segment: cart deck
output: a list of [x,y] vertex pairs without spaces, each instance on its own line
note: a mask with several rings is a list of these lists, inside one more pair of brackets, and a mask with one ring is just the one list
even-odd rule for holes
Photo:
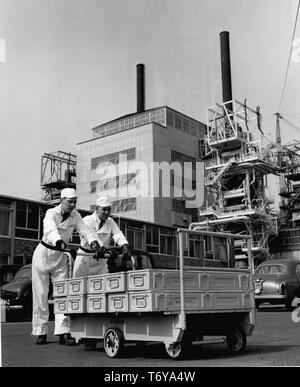
[[[99,340],[103,340],[106,353],[109,357],[119,357],[123,351],[125,341],[160,342],[164,343],[168,356],[173,359],[178,359],[186,355],[194,340],[204,344],[215,340],[203,340],[204,337],[220,336],[232,353],[242,352],[246,345],[246,337],[252,334],[255,324],[255,307],[251,266],[247,269],[223,268],[201,268],[190,270],[184,269],[182,247],[180,240],[184,233],[190,232],[204,234],[199,231],[179,230],[180,270],[152,269],[145,269],[81,278],[74,278],[53,285],[60,296],[55,298],[55,312],[69,314],[71,322],[71,333],[77,341],[81,340],[87,350],[94,348]],[[230,234],[221,235],[232,238],[237,236]]]

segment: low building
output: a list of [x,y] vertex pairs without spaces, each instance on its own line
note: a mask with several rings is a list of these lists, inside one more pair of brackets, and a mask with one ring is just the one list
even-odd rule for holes
[[[2,195],[0,195],[0,250],[1,282],[8,282],[11,278],[16,268],[32,262],[33,252],[43,235],[43,219],[47,210],[55,205],[53,205],[42,202]],[[72,239],[71,244],[78,245],[79,241],[79,237],[75,234]],[[91,213],[86,211],[80,211],[83,216]]]
[[[41,239],[43,234],[43,219],[46,212],[52,205],[41,202],[8,196],[0,195],[0,285],[10,281],[17,269],[24,265],[32,263],[32,257],[34,250]],[[178,267],[176,228],[132,219],[113,215],[113,217],[131,245],[136,249],[146,251],[152,254],[155,261],[159,260],[159,267]],[[209,266],[216,265],[217,260],[215,251],[211,251],[206,247],[211,245],[209,241],[205,241],[200,236],[192,235],[185,242],[184,250],[185,264],[191,266]],[[77,248],[79,247],[80,240],[78,235],[75,232],[70,243],[70,247]],[[91,213],[91,211],[79,210],[83,217]]]

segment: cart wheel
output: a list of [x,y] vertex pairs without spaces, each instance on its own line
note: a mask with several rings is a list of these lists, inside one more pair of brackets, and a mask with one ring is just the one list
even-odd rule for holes
[[83,344],[84,346],[84,350],[86,351],[90,351],[95,350],[97,344],[97,340],[95,339],[82,339]]
[[110,328],[106,330],[104,337],[104,348],[107,356],[111,358],[115,358],[120,357],[123,349],[124,342],[124,338],[123,334],[120,329],[116,328]]
[[245,349],[247,341],[245,333],[239,328],[236,328],[232,333],[227,336],[226,337],[226,341],[228,348],[232,354],[235,354],[242,353]]
[[171,359],[175,360],[179,360],[187,357],[187,356],[190,352],[192,344],[192,340],[190,338],[184,337],[183,337],[182,341],[169,344],[165,344],[165,349],[167,354]]
[[182,358],[183,354],[181,342],[174,342],[176,343],[169,344],[165,344],[165,349],[167,354],[170,358],[174,360],[178,360]]

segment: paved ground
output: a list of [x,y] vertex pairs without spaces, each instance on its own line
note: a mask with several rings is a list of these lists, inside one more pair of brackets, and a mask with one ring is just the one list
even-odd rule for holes
[[[218,367],[261,366],[300,366],[300,323],[292,322],[291,313],[286,311],[282,308],[262,308],[257,313],[257,324],[252,336],[248,338],[248,343],[245,354],[233,356],[228,353],[227,348],[224,344],[218,344],[203,346],[193,345],[192,360],[174,361],[165,356],[164,347],[158,344],[150,344],[143,348],[131,345],[126,348],[126,357],[119,359],[110,359],[105,354],[101,343],[99,344],[94,352],[86,352],[81,344],[75,347],[67,347],[58,345],[56,337],[49,335],[49,344],[42,346],[34,345],[34,337],[30,336],[31,327],[30,322],[8,323],[2,323],[2,367],[14,367],[18,366],[25,367],[41,366],[54,367],[135,367],[207,367],[214,366]],[[51,329],[53,332],[53,322],[50,322]]]

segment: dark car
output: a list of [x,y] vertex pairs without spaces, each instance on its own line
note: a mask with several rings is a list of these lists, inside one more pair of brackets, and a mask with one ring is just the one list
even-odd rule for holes
[[265,302],[272,304],[284,304],[289,310],[295,303],[296,299],[300,297],[300,260],[292,259],[280,259],[276,260],[268,261],[259,265],[254,273],[255,295],[255,299],[256,307]]
[[[6,284],[1,287],[1,299],[4,300],[6,312],[6,317],[7,321],[20,320],[27,320],[31,319],[32,315],[32,276],[31,263],[20,268],[15,275],[12,281]],[[51,297],[52,291],[52,286],[50,286],[49,298]],[[50,316],[52,317],[52,305],[50,309]]]
[[7,319],[26,319],[31,317],[32,311],[32,290],[31,269],[31,265],[25,265],[18,270],[14,277],[12,281],[6,284],[1,287],[1,299],[5,301]]

